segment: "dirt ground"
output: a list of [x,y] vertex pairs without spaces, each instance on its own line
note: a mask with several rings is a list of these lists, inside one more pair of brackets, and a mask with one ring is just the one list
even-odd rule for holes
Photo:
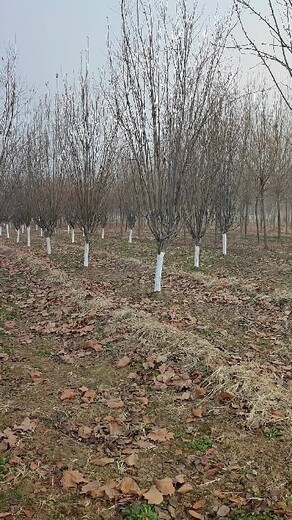
[[[162,294],[158,296],[152,292],[156,245],[150,237],[136,238],[132,245],[113,228],[103,241],[97,237],[93,240],[89,269],[82,268],[82,235],[76,231],[77,243],[72,245],[65,230],[59,229],[52,242],[52,255],[48,258],[40,235],[33,230],[31,251],[26,248],[24,235],[19,244],[0,236],[0,518],[133,520],[178,520],[224,518],[244,520],[271,520],[292,518],[292,357],[292,254],[291,237],[284,237],[280,243],[272,239],[266,252],[250,235],[246,241],[237,234],[230,236],[228,257],[222,257],[211,236],[205,241],[200,271],[194,272],[191,241],[183,238],[170,246],[165,256]],[[141,504],[145,504],[144,514],[136,512]]]

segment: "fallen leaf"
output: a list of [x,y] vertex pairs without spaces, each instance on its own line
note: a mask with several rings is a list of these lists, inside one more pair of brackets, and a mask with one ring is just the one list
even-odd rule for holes
[[81,473],[77,470],[67,470],[69,471],[64,471],[62,476],[61,483],[63,487],[67,489],[72,488],[76,488],[79,483],[87,482],[84,478],[82,473]]
[[198,520],[203,520],[204,518],[205,517],[201,514],[193,510],[189,510],[188,512],[189,514],[192,518],[196,518]]
[[37,421],[36,420],[32,420],[28,417],[26,417],[19,426],[14,426],[15,431],[16,430],[29,431],[34,431],[36,427],[37,423]]
[[92,462],[93,464],[98,466],[103,467],[107,465],[112,464],[115,462],[115,459],[107,457],[105,457],[101,458],[93,459]]
[[124,494],[136,495],[140,496],[141,495],[141,491],[138,485],[135,480],[131,477],[124,477],[119,485],[119,487],[120,491]]
[[7,520],[11,520],[10,519],[12,520],[13,516],[12,518],[12,513],[10,512],[3,512],[1,513],[0,511],[0,518],[7,518]]
[[199,500],[193,504],[192,504],[191,508],[196,510],[205,507],[206,503],[206,499],[202,499],[200,500]]
[[118,409],[123,407],[124,405],[123,401],[119,399],[111,399],[106,401],[107,406],[112,409]]
[[92,403],[93,402],[95,398],[97,393],[96,390],[91,389],[87,389],[83,394],[82,398],[80,399],[84,402]]
[[82,486],[81,490],[81,494],[86,494],[96,490],[96,489],[100,489],[100,482],[98,481],[93,481],[88,483],[83,486]]
[[164,495],[168,495],[170,496],[174,494],[175,492],[175,490],[172,479],[168,477],[165,478],[160,480],[156,480],[155,483],[156,488]]
[[206,393],[204,389],[204,388],[197,386],[195,389],[195,393],[198,398],[202,398],[204,397]]
[[193,486],[191,484],[187,483],[183,484],[181,487],[180,486],[177,490],[178,493],[183,494],[187,493],[193,490]]
[[238,505],[244,505],[248,502],[247,501],[244,497],[236,496],[231,496],[233,497],[228,497],[228,499],[229,501]]
[[139,458],[137,454],[136,453],[132,453],[130,456],[125,459],[125,463],[130,467],[137,466],[139,462]]
[[148,405],[149,401],[150,400],[146,397],[137,397],[136,400],[144,406]]
[[96,352],[100,352],[102,349],[102,345],[97,339],[93,338],[93,339],[88,340],[83,344],[83,348],[86,349],[92,349]]
[[111,419],[110,419],[108,423],[110,434],[111,435],[121,435],[123,432],[123,427],[121,422],[113,418]]
[[203,413],[203,411],[202,407],[197,407],[199,408],[192,408],[192,414],[195,416],[193,417],[201,418]]
[[218,394],[219,401],[229,401],[231,400],[236,396],[232,393],[227,391],[223,391]]
[[163,442],[165,442],[174,438],[174,436],[173,432],[169,432],[164,428],[158,429],[160,428],[156,428],[149,432],[147,436],[150,439],[154,441]]
[[34,512],[32,510],[26,509],[24,511],[25,516],[30,519],[31,518],[33,518],[34,514]]
[[80,426],[78,430],[78,437],[82,438],[83,439],[87,439],[91,437],[92,433],[92,428],[91,428],[87,426]]
[[230,512],[230,508],[228,506],[224,505],[222,505],[217,511],[217,516],[222,517],[226,517]]
[[65,389],[61,395],[60,398],[62,401],[65,400],[70,400],[74,399],[77,395],[77,394],[74,390],[70,389]]
[[124,357],[120,359],[117,363],[117,368],[121,368],[125,367],[130,364],[131,360],[128,356],[124,356]]
[[17,439],[17,438],[10,428],[6,428],[3,432],[3,433],[7,440],[9,447],[12,448],[16,445]]
[[149,504],[158,505],[164,500],[163,497],[162,493],[154,486],[151,486],[151,487],[147,492],[143,494],[143,496],[147,501]]

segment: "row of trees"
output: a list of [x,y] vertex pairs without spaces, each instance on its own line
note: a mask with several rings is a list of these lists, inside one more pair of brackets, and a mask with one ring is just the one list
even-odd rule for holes
[[79,76],[72,86],[64,80],[53,96],[49,90],[41,100],[25,98],[17,85],[15,53],[9,50],[0,74],[1,97],[0,142],[0,223],[12,221],[18,233],[21,225],[26,224],[30,243],[30,224],[33,218],[46,237],[47,251],[51,254],[51,237],[61,216],[66,219],[72,230],[78,225],[84,233],[84,266],[88,266],[90,239],[98,223],[104,228],[108,219],[117,213],[128,221],[130,230],[129,241],[138,215],[144,215],[157,244],[155,291],[160,291],[163,262],[166,247],[184,223],[193,237],[195,252],[194,266],[198,267],[201,241],[208,227],[214,220],[222,233],[223,255],[227,253],[227,234],[236,219],[247,229],[250,218],[255,218],[258,235],[263,228],[264,242],[267,248],[267,203],[277,208],[279,235],[281,231],[281,215],[284,207],[288,218],[292,197],[291,173],[292,151],[290,132],[290,114],[286,112],[280,98],[272,97],[263,89],[255,93],[255,87],[239,93],[236,76],[224,66],[224,52],[231,25],[231,18],[217,22],[211,31],[202,31],[202,23],[196,7],[188,9],[186,0],[179,0],[175,17],[171,19],[162,6],[153,10],[141,0],[137,0],[137,11],[130,10],[127,0],[121,0],[122,38],[117,46],[109,46],[109,60],[107,78],[97,84],[89,72],[89,51],[84,54]]

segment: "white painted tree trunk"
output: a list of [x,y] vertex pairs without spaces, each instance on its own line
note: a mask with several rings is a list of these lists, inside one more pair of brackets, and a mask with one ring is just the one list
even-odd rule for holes
[[70,233],[70,225],[68,225],[67,228],[68,236]]
[[51,255],[51,239],[50,237],[46,237],[46,238],[47,254],[50,255]]
[[75,229],[73,228],[71,228],[71,243],[74,244],[75,242]]
[[17,229],[17,234],[16,243],[19,243],[20,241],[20,229]]
[[195,245],[195,251],[194,260],[194,264],[195,268],[199,268],[200,260],[200,247],[199,245]]
[[21,225],[21,234],[24,234],[24,225]]
[[28,226],[27,229],[27,247],[31,247],[31,226]]
[[38,231],[38,224],[35,225],[35,230]]
[[43,237],[43,229],[41,228],[40,236]]
[[131,228],[129,231],[129,241],[128,239],[129,243],[132,243],[132,239],[133,231]]
[[227,255],[227,235],[228,234],[224,233],[222,235],[222,249],[223,255]]
[[9,225],[10,224],[6,224],[6,235],[8,239],[10,238]]
[[161,286],[162,274],[163,264],[165,252],[161,252],[161,253],[157,255],[156,267],[155,274],[155,281],[154,292],[161,292]]
[[103,240],[105,237],[105,230],[106,229],[102,228],[101,237]]
[[2,226],[0,226],[0,236],[2,236]]
[[84,247],[84,267],[88,267],[89,263],[89,243],[87,242],[85,242]]

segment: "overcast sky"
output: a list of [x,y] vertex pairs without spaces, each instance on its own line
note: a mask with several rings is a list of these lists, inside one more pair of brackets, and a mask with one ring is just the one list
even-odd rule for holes
[[[19,66],[21,74],[27,84],[32,85],[41,90],[46,82],[53,84],[56,72],[62,71],[70,74],[80,66],[80,52],[86,48],[87,37],[89,37],[91,58],[90,62],[91,70],[100,68],[105,64],[106,54],[107,19],[110,24],[112,33],[118,35],[119,31],[119,0],[0,0],[0,55],[3,55],[5,44],[16,41],[19,52]],[[215,0],[204,1],[206,13],[210,14],[215,12],[217,4]],[[232,0],[219,0],[219,11],[223,13],[230,7]],[[245,58],[242,63],[246,74],[250,67],[255,62]],[[267,0],[256,0],[256,4],[260,7],[265,5]],[[176,0],[168,0],[170,5],[174,5]],[[252,19],[249,23],[253,23]]]

